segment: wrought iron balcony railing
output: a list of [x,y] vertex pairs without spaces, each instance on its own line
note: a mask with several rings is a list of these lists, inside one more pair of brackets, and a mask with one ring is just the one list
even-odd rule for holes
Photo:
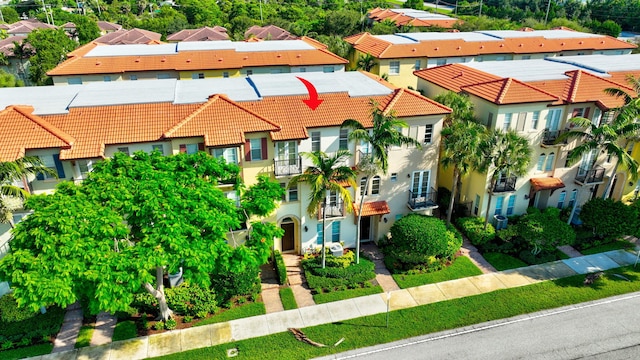
[[430,188],[428,192],[419,192],[409,191],[408,206],[413,210],[417,210],[437,207],[437,192],[434,188]]
[[274,172],[276,176],[283,176],[301,174],[302,172],[302,161],[300,155],[292,158],[282,160],[280,159],[274,159]]

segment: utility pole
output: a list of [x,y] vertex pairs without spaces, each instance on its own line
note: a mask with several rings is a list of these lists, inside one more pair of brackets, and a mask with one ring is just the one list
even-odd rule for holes
[[483,1],[481,0],[480,2],[479,15],[478,14],[479,18],[482,14]]
[[46,16],[47,22],[50,26],[51,24],[49,17],[49,14],[47,10],[45,5],[44,0],[42,0],[42,8]]
[[546,12],[545,21],[545,26],[547,23],[548,17],[550,9],[550,6],[551,0],[548,0],[548,4]]
[[4,23],[5,22],[4,19],[1,7],[0,10],[0,22]]

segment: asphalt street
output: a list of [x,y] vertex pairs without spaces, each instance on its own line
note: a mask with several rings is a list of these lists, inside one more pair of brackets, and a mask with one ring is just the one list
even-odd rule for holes
[[593,302],[585,303],[477,325],[352,351],[325,357],[321,359],[365,359],[369,360],[384,359],[485,359],[489,360],[514,359],[604,359],[608,360],[631,359],[640,359],[640,292],[637,292]]

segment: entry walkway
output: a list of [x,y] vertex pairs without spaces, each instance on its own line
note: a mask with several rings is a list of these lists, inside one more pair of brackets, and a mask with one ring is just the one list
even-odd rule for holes
[[164,355],[283,332],[290,328],[301,328],[351,319],[386,312],[388,295],[390,310],[398,310],[508,288],[512,288],[575,275],[606,270],[623,266],[633,265],[636,259],[636,253],[622,250],[616,250],[603,253],[578,257],[554,262],[485,274],[433,284],[317,305],[308,306],[293,310],[284,311],[221,323],[179,330],[123,341],[119,341],[96,347],[77,349],[62,353],[46,355],[38,358],[42,360],[65,359],[81,359],[90,358],[135,360]]

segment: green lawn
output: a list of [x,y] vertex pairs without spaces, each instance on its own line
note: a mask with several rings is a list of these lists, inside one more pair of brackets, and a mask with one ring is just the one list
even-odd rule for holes
[[137,330],[135,322],[131,320],[127,320],[125,321],[121,321],[117,323],[114,331],[113,337],[113,341],[117,341],[129,339],[137,337]]
[[472,276],[479,275],[483,272],[476,266],[465,256],[461,256],[455,259],[453,264],[442,270],[429,273],[419,274],[415,275],[397,274],[392,275],[394,279],[400,288],[406,288],[445,281]]
[[[178,359],[211,358],[221,359],[226,358],[226,350],[232,348],[238,349],[242,359],[306,359],[345,351],[469,325],[602,298],[636,291],[640,286],[640,269],[628,267],[607,271],[605,276],[599,280],[592,286],[583,286],[584,274],[553,281],[548,281],[526,286],[508,289],[391,312],[389,318],[389,328],[385,326],[386,314],[381,314],[307,328],[302,330],[312,340],[328,345],[332,345],[344,337],[345,341],[336,347],[317,348],[298,341],[288,332],[283,333],[170,355],[161,358],[174,360]],[[633,281],[629,282],[611,275],[615,273],[623,275]]]
[[82,326],[80,329],[77,340],[76,341],[75,348],[77,348],[86,347],[90,345],[90,343],[94,330],[93,326]]
[[0,358],[4,360],[11,360],[37,356],[41,355],[50,354],[54,346],[50,343],[45,344],[35,345],[32,346],[4,351],[0,351]]
[[234,307],[217,314],[210,317],[197,322],[193,326],[199,326],[227,321],[254,316],[266,314],[265,307],[263,303],[248,303],[243,305]]
[[341,291],[335,291],[327,293],[317,294],[313,295],[313,298],[316,304],[320,304],[363,296],[375,294],[383,292],[382,288],[378,285],[377,286],[354,289],[349,289]]
[[294,296],[292,289],[288,287],[284,287],[279,289],[279,294],[285,311],[286,310],[297,309],[298,307],[297,303]]
[[482,255],[493,267],[500,271],[522,267],[529,265],[519,259],[506,254],[500,253],[486,253]]
[[605,252],[613,250],[626,249],[633,249],[635,246],[631,243],[627,241],[621,240],[611,242],[579,251],[584,255],[587,255]]

